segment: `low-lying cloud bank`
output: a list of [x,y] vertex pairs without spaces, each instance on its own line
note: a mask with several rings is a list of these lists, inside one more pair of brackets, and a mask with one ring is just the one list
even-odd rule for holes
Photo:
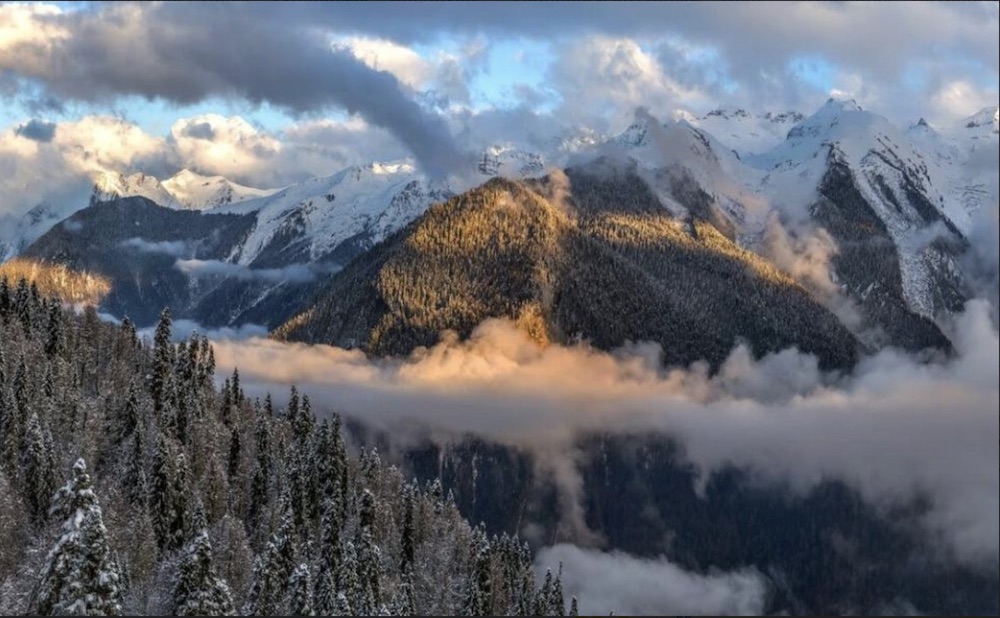
[[272,283],[304,283],[312,281],[317,275],[318,269],[308,264],[295,264],[279,268],[254,269],[241,265],[219,260],[180,259],[175,262],[175,268],[190,276],[215,276],[231,278],[243,281],[250,280],[260,280]]
[[567,598],[576,596],[581,615],[608,615],[612,612],[622,615],[761,615],[765,607],[767,588],[763,577],[754,569],[704,575],[693,573],[667,561],[638,559],[622,553],[587,550],[568,544],[560,544],[539,551],[536,563],[557,572],[561,564],[563,589]]
[[[751,468],[763,478],[804,490],[827,478],[838,478],[855,487],[875,506],[889,506],[923,492],[934,500],[924,522],[929,532],[941,540],[942,555],[995,569],[998,558],[1000,506],[1000,436],[998,384],[998,336],[987,303],[974,300],[952,326],[958,357],[942,364],[924,363],[890,349],[863,361],[851,375],[823,374],[814,357],[790,349],[756,361],[746,348],[736,348],[718,374],[711,377],[704,366],[670,370],[659,368],[659,346],[640,343],[610,354],[586,347],[538,346],[506,321],[485,321],[466,342],[453,337],[402,360],[370,360],[358,351],[257,339],[216,342],[219,372],[230,372],[237,364],[250,395],[284,391],[293,382],[311,397],[316,411],[338,410],[384,427],[405,420],[419,420],[448,432],[472,432],[571,460],[572,440],[579,431],[662,431],[679,439],[704,480],[710,472],[728,464]],[[571,500],[579,497],[580,479],[557,479]]]

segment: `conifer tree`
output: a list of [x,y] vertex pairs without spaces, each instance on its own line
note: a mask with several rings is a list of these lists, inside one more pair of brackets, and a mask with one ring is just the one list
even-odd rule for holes
[[285,496],[282,501],[283,506],[281,521],[278,528],[271,537],[254,567],[253,581],[247,603],[242,610],[245,615],[278,615],[288,582],[294,568],[296,553],[293,518],[288,498]]
[[361,599],[363,592],[358,576],[358,563],[356,550],[353,542],[349,541],[344,544],[337,577],[338,602],[336,610],[339,615],[369,615],[362,611],[361,605],[366,605],[365,601]]
[[312,587],[310,571],[308,564],[302,562],[296,568],[291,577],[289,582],[290,596],[288,607],[288,614],[294,616],[312,616],[316,614],[313,610],[312,595]]
[[206,530],[202,529],[188,546],[181,562],[173,593],[173,614],[180,616],[201,616],[236,615],[229,587],[224,580],[217,575],[213,564],[211,544]]
[[150,392],[153,398],[154,410],[159,418],[164,412],[174,363],[174,349],[171,343],[171,334],[172,320],[169,308],[163,308],[154,334],[153,365],[150,384]]
[[63,316],[62,308],[56,299],[52,298],[49,303],[48,312],[48,318],[47,339],[45,347],[46,354],[51,358],[59,355],[63,352],[65,345],[62,320]]
[[121,609],[120,570],[113,560],[109,547],[101,509],[92,488],[84,460],[80,459],[73,466],[73,478],[57,494],[53,514],[64,516],[63,533],[49,554],[40,579],[33,596],[32,612],[41,615],[77,614],[82,615],[118,615]]
[[21,462],[23,478],[23,492],[26,499],[29,517],[36,526],[41,525],[46,520],[49,507],[49,501],[57,486],[55,457],[50,446],[46,444],[45,434],[37,414],[32,413],[28,421],[23,442],[24,446]]
[[341,517],[341,510],[334,496],[329,496],[324,502],[320,541],[318,574],[316,579],[315,602],[315,609],[321,614],[327,614],[335,610],[337,587],[337,580],[340,562],[341,544],[341,531],[343,524]]

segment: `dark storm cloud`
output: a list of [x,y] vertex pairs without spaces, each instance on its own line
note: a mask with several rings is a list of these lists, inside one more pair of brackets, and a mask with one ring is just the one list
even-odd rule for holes
[[19,126],[15,129],[15,133],[20,136],[34,141],[43,142],[50,142],[54,136],[56,128],[56,124],[35,119],[33,119]]
[[524,3],[518,2],[458,3],[442,2],[291,4],[260,6],[260,12],[323,24],[340,29],[352,29],[408,42],[431,39],[441,31],[498,33],[543,38],[594,32],[625,36],[659,36],[671,33],[729,50],[729,60],[746,69],[766,63],[782,62],[792,54],[821,53],[851,64],[893,70],[913,55],[929,54],[928,41],[939,51],[960,51],[997,71],[996,2],[962,3],[912,2],[902,11],[897,3],[758,2],[754,3],[709,2],[680,2],[668,3],[622,2]]
[[7,70],[37,81],[52,95],[89,101],[104,101],[128,94],[189,104],[214,96],[241,97],[253,103],[270,103],[297,113],[313,113],[334,106],[359,114],[370,123],[387,129],[410,149],[429,175],[443,175],[463,160],[440,117],[427,112],[406,94],[399,81],[390,73],[371,69],[346,49],[331,48],[326,34],[302,19],[274,17],[272,6],[261,10],[254,5],[165,3],[156,5],[103,5],[94,11],[80,11],[68,14],[40,14],[33,17],[40,37],[0,57],[0,71]]

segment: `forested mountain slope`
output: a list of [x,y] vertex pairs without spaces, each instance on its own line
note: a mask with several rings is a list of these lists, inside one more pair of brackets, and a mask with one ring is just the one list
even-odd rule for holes
[[426,214],[333,276],[310,309],[288,322],[275,333],[280,338],[360,348],[375,355],[399,355],[436,342],[442,330],[451,329],[464,337],[487,317],[510,318],[538,341],[563,343],[583,338],[606,350],[634,340],[661,343],[666,364],[687,364],[700,359],[719,364],[739,340],[747,340],[758,355],[794,346],[817,355],[824,367],[847,367],[855,362],[859,344],[847,329],[788,276],[754,254],[741,249],[706,221],[694,216],[683,220],[671,216],[631,167],[571,168],[568,178],[560,175],[524,182],[495,179],[478,188],[431,208]]
[[561,614],[566,612],[559,579],[548,573],[538,588],[529,549],[514,537],[492,537],[465,522],[439,482],[410,483],[396,467],[384,465],[376,452],[362,451],[360,459],[348,457],[338,417],[320,422],[312,415],[309,400],[293,391],[286,409],[275,409],[270,399],[249,401],[240,386],[238,372],[216,389],[214,354],[207,340],[196,336],[179,344],[170,343],[170,313],[164,313],[152,343],[138,339],[130,321],[118,327],[99,321],[92,308],[78,316],[45,299],[23,280],[13,284],[0,279],[0,614],[16,614],[293,615]]

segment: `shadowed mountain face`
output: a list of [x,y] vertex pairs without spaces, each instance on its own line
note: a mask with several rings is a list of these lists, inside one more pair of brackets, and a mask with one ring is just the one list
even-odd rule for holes
[[852,366],[856,359],[858,343],[848,330],[787,276],[757,256],[738,247],[709,223],[695,216],[685,221],[671,217],[633,169],[603,165],[526,183],[497,179],[437,206],[335,275],[325,286],[313,306],[275,331],[279,338],[360,348],[375,355],[401,355],[435,343],[443,330],[450,329],[465,337],[486,318],[510,318],[537,341],[565,343],[583,338],[606,350],[632,341],[660,342],[668,366],[705,360],[716,367],[739,341],[747,341],[758,355],[794,346],[816,355],[824,368]]
[[226,325],[233,322],[268,323],[268,319],[280,321],[295,311],[294,298],[309,297],[298,292],[301,284],[259,279],[250,270],[236,277],[224,273],[195,278],[178,268],[178,259],[212,263],[225,260],[238,250],[256,221],[254,215],[211,214],[160,207],[142,196],[97,203],[78,212],[46,233],[24,253],[25,257],[39,259],[98,274],[110,282],[110,288],[100,305],[101,309],[116,316],[127,316],[140,325],[155,323],[160,310],[168,305],[177,317],[191,319],[208,326]]
[[[937,558],[935,543],[918,521],[929,505],[920,499],[879,510],[842,482],[831,478],[802,493],[779,484],[765,484],[746,471],[727,466],[698,484],[699,471],[686,460],[683,447],[666,435],[589,434],[576,441],[574,460],[582,481],[581,513],[588,532],[582,539],[564,519],[559,486],[529,451],[470,437],[443,447],[429,442],[403,451],[404,465],[419,478],[441,478],[446,490],[453,490],[460,510],[470,521],[483,521],[490,531],[521,532],[533,530],[532,542],[541,547],[561,542],[587,542],[649,558],[664,557],[694,572],[708,573],[752,567],[758,570],[769,588],[765,613],[800,615],[907,615],[917,611],[948,615],[995,615],[998,607],[996,571],[976,569]],[[354,434],[387,450],[392,437],[359,433]]]

